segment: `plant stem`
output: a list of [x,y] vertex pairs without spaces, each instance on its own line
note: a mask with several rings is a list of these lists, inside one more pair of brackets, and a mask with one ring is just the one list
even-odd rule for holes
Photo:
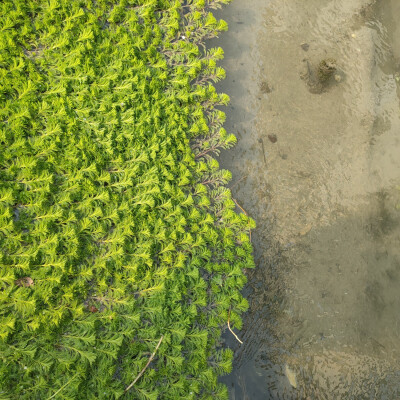
[[[247,217],[248,215],[245,210],[241,207],[235,199],[232,199],[234,202]],[[251,243],[251,230],[249,226],[249,239]],[[249,224],[250,226],[250,221]]]
[[46,400],[49,400],[53,398],[60,392],[75,379],[78,374],[75,374],[70,380],[59,389],[51,396]]
[[130,390],[143,374],[153,359],[159,347],[160,346],[164,336],[162,335],[154,351],[148,361],[144,368],[143,368],[139,374],[135,379],[124,391],[124,393],[125,393]]

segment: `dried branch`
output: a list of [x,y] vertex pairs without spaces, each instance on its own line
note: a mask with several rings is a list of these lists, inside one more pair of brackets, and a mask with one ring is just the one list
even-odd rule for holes
[[248,175],[244,175],[246,176],[241,177],[235,184],[230,187],[230,191],[231,190],[237,185],[244,179],[248,177]]
[[155,356],[156,353],[159,347],[160,346],[164,336],[162,335],[154,351],[148,361],[144,368],[143,368],[139,374],[135,379],[124,391],[124,393],[125,393],[131,389],[143,374]]
[[228,328],[230,331],[234,336],[240,344],[244,344],[243,343],[233,331],[230,326],[230,310],[229,312],[228,320],[227,322]]

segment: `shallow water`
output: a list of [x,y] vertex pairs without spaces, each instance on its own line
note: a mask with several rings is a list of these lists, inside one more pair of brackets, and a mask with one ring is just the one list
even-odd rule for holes
[[[234,199],[257,221],[257,229],[252,233],[257,269],[249,273],[249,282],[245,291],[250,301],[250,308],[244,319],[244,328],[239,334],[244,343],[241,347],[230,334],[226,336],[227,343],[235,350],[234,372],[223,380],[229,385],[231,399],[400,399],[400,185],[400,22],[400,2],[395,0],[235,0],[219,15],[229,22],[230,30],[214,43],[224,47],[227,79],[217,88],[231,96],[226,127],[238,136],[238,146],[220,156],[221,166],[233,172],[232,191]],[[335,59],[336,70],[328,81],[321,83],[318,77],[318,66],[323,59]]]

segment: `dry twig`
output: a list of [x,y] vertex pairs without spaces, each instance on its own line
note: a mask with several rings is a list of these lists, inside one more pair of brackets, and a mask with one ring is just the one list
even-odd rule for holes
[[230,191],[231,190],[237,185],[244,179],[247,178],[248,175],[244,175],[246,176],[241,177],[237,182],[230,187]]
[[233,331],[230,326],[230,311],[229,309],[229,314],[227,323],[228,327],[228,328],[230,331],[234,336],[240,344],[244,344],[243,343]]
[[153,359],[159,347],[160,346],[164,336],[162,335],[154,351],[150,357],[147,363],[143,369],[141,370],[139,374],[135,379],[124,391],[125,393],[131,389],[143,374]]

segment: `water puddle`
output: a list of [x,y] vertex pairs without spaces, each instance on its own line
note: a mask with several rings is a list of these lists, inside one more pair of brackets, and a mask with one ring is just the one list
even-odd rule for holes
[[226,341],[235,351],[234,372],[224,380],[229,386],[231,399],[400,399],[400,60],[400,2],[395,0],[236,0],[222,12],[231,29],[215,43],[224,47],[227,78],[218,88],[231,96],[226,127],[238,136],[238,146],[220,157],[221,166],[233,171],[232,191],[234,199],[257,221],[258,226],[252,237],[258,269],[250,272],[246,293],[251,304],[241,333],[242,347],[228,334]]

